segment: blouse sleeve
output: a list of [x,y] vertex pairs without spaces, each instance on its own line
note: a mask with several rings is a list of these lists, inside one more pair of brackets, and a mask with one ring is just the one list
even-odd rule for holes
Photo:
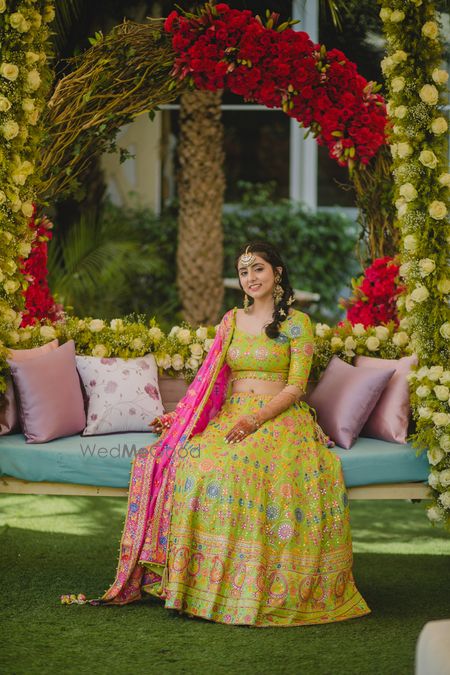
[[306,389],[307,383],[311,368],[314,349],[314,336],[311,321],[308,315],[299,311],[289,330],[290,344],[290,363],[287,384],[298,386],[304,392]]

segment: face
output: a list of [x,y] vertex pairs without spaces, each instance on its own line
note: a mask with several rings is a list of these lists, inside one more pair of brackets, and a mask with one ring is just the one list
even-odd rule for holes
[[[272,295],[275,282],[275,276],[274,271],[270,263],[269,263],[261,257],[255,254],[255,261],[249,266],[244,266],[238,263],[238,273],[240,282],[245,293],[251,297],[261,299],[268,295]],[[281,274],[282,268],[279,267],[275,269]]]

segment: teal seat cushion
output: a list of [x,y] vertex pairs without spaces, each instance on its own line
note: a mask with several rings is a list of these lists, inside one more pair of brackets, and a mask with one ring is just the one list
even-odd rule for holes
[[[59,439],[43,444],[27,444],[22,434],[9,435],[0,437],[0,474],[33,482],[40,481],[81,484],[108,487],[128,487],[132,457],[139,449],[155,442],[158,437],[151,433],[125,433],[90,437],[74,436]],[[426,481],[428,473],[428,464],[426,454],[417,457],[414,449],[409,445],[403,445],[367,438],[359,438],[353,447],[348,450],[337,447],[332,449],[341,459],[346,487],[386,483]]]

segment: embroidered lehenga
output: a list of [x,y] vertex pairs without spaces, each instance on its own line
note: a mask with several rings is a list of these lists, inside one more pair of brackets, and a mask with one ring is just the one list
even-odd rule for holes
[[231,392],[231,381],[247,377],[281,381],[305,387],[312,361],[312,332],[308,316],[293,309],[282,325],[277,339],[247,334],[235,327],[235,309],[223,317],[215,341],[193,383],[177,408],[175,422],[154,445],[137,454],[132,470],[128,506],[116,580],[98,604],[125,604],[149,594],[162,598],[166,607],[218,622],[262,626],[288,626],[324,623],[358,617],[371,612],[354,584],[348,501],[339,458],[324,445],[324,437],[309,407],[301,401],[268,421],[238,444],[227,444],[224,437],[242,415],[253,413],[267,402],[269,395]]

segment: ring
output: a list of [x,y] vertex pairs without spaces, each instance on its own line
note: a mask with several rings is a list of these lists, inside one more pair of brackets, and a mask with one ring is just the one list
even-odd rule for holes
[[246,433],[242,430],[239,430],[239,433],[241,436]]

